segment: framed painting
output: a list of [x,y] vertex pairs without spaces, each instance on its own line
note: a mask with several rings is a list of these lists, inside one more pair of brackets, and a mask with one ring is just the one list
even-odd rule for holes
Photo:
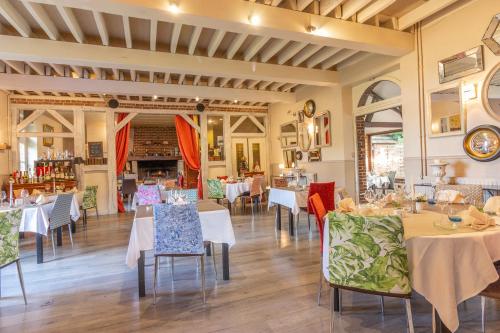
[[[52,137],[43,137],[43,143],[42,141],[43,146],[48,147],[52,147],[54,143],[54,138]],[[53,133],[55,128],[47,124],[43,124],[42,129],[44,133]]]

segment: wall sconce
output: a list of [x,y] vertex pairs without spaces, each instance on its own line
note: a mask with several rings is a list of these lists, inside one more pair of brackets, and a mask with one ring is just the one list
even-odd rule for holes
[[468,101],[477,98],[477,92],[476,85],[477,84],[473,83],[462,84],[462,98],[464,101]]

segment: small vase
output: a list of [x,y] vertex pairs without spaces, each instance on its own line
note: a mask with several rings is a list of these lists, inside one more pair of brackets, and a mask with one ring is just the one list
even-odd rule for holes
[[421,213],[421,211],[422,211],[424,207],[423,202],[415,202],[415,212],[417,213]]

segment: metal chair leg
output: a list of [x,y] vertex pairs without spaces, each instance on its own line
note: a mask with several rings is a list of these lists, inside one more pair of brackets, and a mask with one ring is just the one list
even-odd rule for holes
[[201,258],[201,266],[202,284],[202,292],[203,304],[207,303],[206,302],[205,285],[205,258],[204,254]]
[[436,325],[435,310],[434,306],[432,306],[432,333],[436,333]]
[[51,233],[51,240],[53,252],[53,256],[55,257],[56,256],[55,249],[54,235],[54,231],[52,228]]
[[155,256],[154,276],[153,287],[153,304],[156,304],[156,298],[157,284],[158,266],[159,260],[159,256]]
[[342,289],[339,288],[338,290],[339,298],[339,314],[342,314]]
[[331,287],[330,290],[330,333],[333,333],[334,331],[334,304],[335,300],[334,293],[334,288]]
[[318,307],[320,304],[321,300],[321,296],[323,281],[323,273],[321,267],[320,268],[320,272],[319,283],[318,288],[317,299]]
[[380,296],[380,302],[382,315],[385,315],[384,297],[382,296]]
[[410,299],[405,299],[405,305],[407,316],[408,333],[414,333],[414,328],[412,315],[411,304]]
[[487,297],[481,296],[481,332],[484,333],[485,333],[485,308],[486,298]]
[[25,305],[27,305],[27,300],[25,291],[23,275],[20,264],[20,260],[18,259],[16,262],[17,266],[18,274],[21,287],[23,295]]
[[214,271],[215,271],[216,280],[218,280],[218,276],[216,264],[215,253],[215,246],[213,242],[211,242],[211,254],[213,262]]
[[71,224],[68,224],[69,236],[71,244],[72,249],[73,247],[73,241],[72,237]]
[[172,281],[174,281],[174,257],[171,257],[171,271]]
[[311,225],[310,216],[309,212],[307,212],[308,226],[308,230],[311,231]]

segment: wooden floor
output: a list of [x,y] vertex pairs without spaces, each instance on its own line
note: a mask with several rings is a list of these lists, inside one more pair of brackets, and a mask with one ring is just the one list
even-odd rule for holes
[[[29,306],[24,306],[14,264],[2,270],[2,298],[0,302],[0,332],[229,332],[329,332],[329,291],[324,292],[321,307],[316,304],[316,292],[319,264],[318,239],[316,231],[308,232],[306,219],[303,215],[297,238],[291,241],[286,230],[276,234],[272,214],[264,213],[253,220],[250,215],[232,217],[237,243],[231,250],[231,281],[215,280],[212,262],[208,260],[207,277],[207,305],[202,305],[199,290],[199,278],[195,259],[187,258],[176,260],[175,281],[172,282],[169,265],[163,264],[160,275],[160,299],[155,307],[152,300],[152,266],[146,267],[147,297],[139,300],[137,288],[137,272],[128,268],[124,262],[133,215],[128,214],[90,219],[87,234],[80,229],[74,237],[76,247],[72,250],[65,232],[63,248],[57,248],[57,258],[52,257],[49,241],[45,243],[46,264],[36,265],[33,237],[23,240],[21,248],[23,267]],[[379,297],[343,292],[343,316],[337,316],[335,332],[406,332],[406,320],[403,304],[400,300],[386,299],[385,316],[380,315]],[[460,306],[461,326],[458,332],[480,332],[480,303],[477,297]],[[431,332],[431,307],[421,296],[415,296],[412,302],[416,332]],[[500,332],[500,303],[489,299],[487,303],[488,332]],[[216,248],[216,257],[220,266],[220,248]],[[283,226],[287,217],[283,214]],[[147,264],[152,262],[150,255]]]

